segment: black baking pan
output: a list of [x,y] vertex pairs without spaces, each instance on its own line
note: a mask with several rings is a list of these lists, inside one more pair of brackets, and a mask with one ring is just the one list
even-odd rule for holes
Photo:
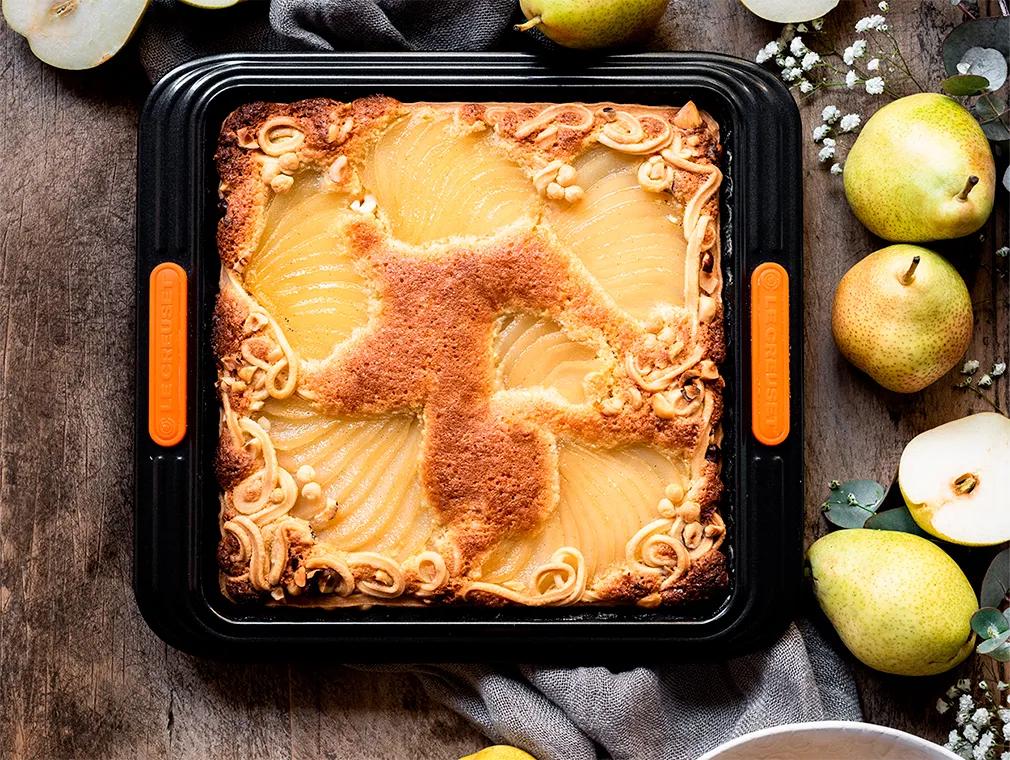
[[[140,122],[137,239],[137,384],[134,585],[139,606],[150,627],[169,644],[193,653],[242,658],[272,658],[323,653],[342,662],[467,660],[615,662],[720,657],[758,646],[780,632],[791,615],[801,579],[802,474],[802,236],[799,117],[790,94],[772,75],[747,62],[713,53],[619,55],[572,64],[517,54],[247,54],[207,58],[181,66],[161,81],[150,96]],[[406,101],[604,101],[673,105],[692,99],[719,120],[725,149],[722,221],[727,349],[723,455],[730,586],[724,597],[690,607],[649,609],[608,607],[475,609],[462,607],[412,607],[326,610],[234,604],[220,593],[216,560],[219,500],[212,464],[219,423],[215,365],[210,345],[212,309],[220,271],[214,236],[219,210],[213,155],[222,121],[237,105],[256,100],[289,101],[319,96],[348,100],[378,92]]]

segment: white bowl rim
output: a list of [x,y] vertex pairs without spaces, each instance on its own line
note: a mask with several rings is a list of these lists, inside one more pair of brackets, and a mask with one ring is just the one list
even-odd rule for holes
[[931,750],[950,760],[962,760],[959,756],[941,746],[923,738],[891,727],[858,721],[828,720],[785,724],[757,730],[735,738],[703,754],[696,760],[717,760],[719,753],[741,746],[754,739],[784,733],[801,733],[829,729],[838,729],[844,732],[860,733],[864,732],[888,735],[910,741],[915,748]]

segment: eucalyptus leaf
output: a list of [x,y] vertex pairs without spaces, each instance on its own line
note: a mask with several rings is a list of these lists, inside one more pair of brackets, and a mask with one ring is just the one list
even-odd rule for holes
[[987,639],[977,646],[977,652],[981,654],[989,654],[1000,647],[1006,644],[1010,637],[1010,629],[995,637]]
[[970,622],[972,630],[981,637],[987,639],[996,637],[1004,633],[1010,632],[1010,624],[999,610],[989,607],[983,607],[974,613]]
[[958,66],[959,73],[979,76],[988,79],[988,90],[993,91],[1000,89],[1006,81],[1008,70],[1007,59],[997,49],[980,47],[972,47],[965,52]]
[[1010,592],[1010,547],[998,553],[993,559],[986,572],[980,588],[980,603],[982,607],[999,607]]
[[915,521],[907,507],[903,506],[877,513],[867,520],[864,527],[877,530],[885,530],[908,533],[932,540],[934,538],[921,529]]
[[1010,130],[1007,125],[1010,115],[1006,114],[1007,104],[1003,99],[993,95],[988,96],[978,99],[972,107],[972,111],[979,122],[988,139],[998,142],[1010,139]]
[[989,90],[989,80],[984,76],[969,74],[957,74],[948,78],[942,82],[942,86],[945,92],[953,96],[960,97],[978,95]]
[[1004,663],[1010,662],[1010,644],[1005,643],[994,650],[988,653],[988,656],[999,662]]
[[1010,17],[985,17],[967,21],[954,28],[943,42],[943,60],[946,73],[951,76],[959,73],[957,67],[969,49],[977,47],[994,49],[1006,57],[1010,56]]
[[885,489],[880,483],[870,480],[852,480],[838,484],[833,482],[828,496],[822,504],[822,511],[829,522],[841,528],[861,528],[876,511],[885,496]]

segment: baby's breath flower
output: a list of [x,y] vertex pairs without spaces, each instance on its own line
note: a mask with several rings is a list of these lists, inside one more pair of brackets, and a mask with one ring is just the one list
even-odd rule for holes
[[878,4],[878,9],[885,13],[889,11],[889,4],[886,0],[882,0]]
[[826,123],[831,124],[838,120],[841,116],[841,112],[836,105],[829,105],[822,110],[822,121]]
[[980,363],[978,360],[972,359],[965,362],[961,370],[961,373],[967,375],[972,375],[979,369]]
[[820,54],[809,50],[803,57],[800,64],[804,70],[809,70],[821,60]]
[[763,63],[775,56],[782,50],[781,42],[774,40],[765,45],[758,53],[756,57],[756,63]]
[[978,387],[980,388],[987,389],[993,385],[993,381],[992,377],[988,374],[983,374],[978,381]]
[[818,156],[818,160],[823,163],[828,161],[835,157],[835,146],[825,146],[819,151]]
[[819,142],[821,141],[830,134],[831,127],[826,124],[822,124],[815,127],[812,131],[812,138],[814,142]]
[[978,740],[973,750],[973,755],[974,760],[987,760],[989,751],[995,743],[995,739],[992,732],[985,732]]
[[865,81],[865,89],[868,94],[877,95],[884,92],[884,80],[878,76],[869,79]]
[[782,70],[781,76],[784,81],[789,82],[793,82],[801,78],[803,73],[801,68],[788,68],[788,67]]
[[855,26],[856,33],[863,33],[870,30],[877,29],[883,31],[887,31],[886,19],[881,15],[876,14],[859,19]]
[[801,36],[795,36],[790,42],[790,51],[796,56],[801,56],[805,53],[807,49],[803,41]]
[[800,23],[796,25],[796,31],[800,33],[804,33],[808,31],[808,26],[804,23]]
[[1010,253],[1010,246],[1003,246],[998,249],[994,253],[999,257],[1006,258]]
[[978,729],[973,725],[969,724],[963,728],[963,735],[964,739],[973,744],[979,739],[980,733]]
[[880,66],[880,62],[879,58],[871,58],[866,65],[867,70],[872,71],[878,71]]
[[981,728],[989,725],[990,719],[990,714],[985,708],[979,707],[971,714],[971,722],[977,727]]
[[962,678],[957,681],[956,686],[958,690],[963,692],[968,691],[971,687],[969,678]]
[[1000,708],[996,711],[1001,722],[1004,723],[1004,731],[1010,731],[1010,708]]
[[860,115],[853,113],[849,113],[842,117],[839,124],[839,127],[842,132],[850,132],[855,130],[860,125]]
[[854,87],[858,80],[858,76],[854,70],[851,69],[846,73],[845,80],[846,87],[850,89]]
[[941,698],[936,701],[936,711],[941,714],[945,714],[950,708],[950,704],[946,701]]
[[811,26],[815,31],[819,31],[823,29],[824,23],[824,18],[820,17],[811,21]]
[[808,94],[814,90],[814,85],[810,81],[806,79],[802,79],[799,83],[799,90],[804,94]]
[[960,697],[958,706],[959,712],[967,713],[974,707],[974,703],[970,694],[964,694]]
[[787,56],[783,61],[784,67],[791,68],[797,66],[797,60],[792,56]]
[[842,164],[835,162],[830,168],[830,173],[833,175],[841,175],[843,172],[843,168]]
[[[1005,691],[1010,688],[1010,684],[1005,683],[1001,680],[998,680],[997,685],[997,691]],[[1006,367],[1006,363],[999,363],[995,366],[1001,367],[999,374],[1001,374],[1005,371]],[[997,374],[994,367],[993,373]]]
[[864,56],[867,48],[867,44],[865,40],[861,39],[857,39],[848,47],[843,52],[843,61],[849,66],[853,65],[854,61]]
[[[989,374],[994,377],[998,377],[1002,375],[1006,372],[1007,366],[1007,362],[995,362]],[[998,690],[1002,691],[1007,689],[1007,684],[1001,681],[999,681],[997,685]]]

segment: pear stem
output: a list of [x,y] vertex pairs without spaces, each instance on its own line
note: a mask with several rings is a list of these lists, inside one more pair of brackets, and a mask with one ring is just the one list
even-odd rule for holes
[[954,480],[954,489],[957,493],[962,495],[970,493],[977,485],[978,481],[976,476],[971,473],[966,473]]
[[915,255],[912,260],[911,264],[906,272],[900,278],[901,283],[906,286],[911,285],[914,280],[914,274],[920,262],[921,258],[919,255]]
[[975,186],[980,181],[978,176],[972,175],[967,178],[966,182],[960,193],[956,196],[958,200],[963,202],[967,200],[968,195]]
[[524,32],[534,28],[542,23],[542,19],[541,16],[536,16],[523,23],[514,25],[513,29],[520,32]]

